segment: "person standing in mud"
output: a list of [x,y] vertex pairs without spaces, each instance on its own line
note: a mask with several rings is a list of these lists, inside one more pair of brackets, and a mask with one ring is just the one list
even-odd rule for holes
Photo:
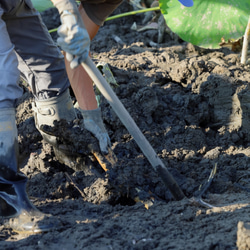
[[45,140],[53,145],[56,150],[56,138],[41,131],[40,126],[46,124],[52,126],[55,120],[65,119],[69,121],[77,118],[69,92],[70,83],[77,99],[84,122],[85,128],[91,132],[99,141],[100,149],[105,155],[111,142],[105,128],[101,116],[101,112],[97,105],[92,82],[83,69],[77,66],[89,56],[90,41],[95,35],[107,16],[120,4],[121,0],[104,0],[95,5],[95,0],[85,1],[78,7],[73,0],[52,0],[60,15],[62,24],[58,30],[59,37],[58,42],[66,54],[66,62],[60,50],[52,40],[50,35],[39,14],[33,7],[31,0],[0,0],[0,69],[1,73],[0,84],[0,175],[0,214],[3,219],[8,218],[4,223],[18,231],[47,231],[54,227],[54,222],[50,216],[46,216],[36,209],[29,200],[25,190],[27,178],[18,170],[18,152],[17,129],[15,121],[15,102],[22,94],[22,88],[18,85],[20,76],[28,82],[34,95],[34,102],[33,106],[36,126]]
[[[98,139],[101,152],[107,153],[110,140],[101,117],[101,113],[96,101],[92,81],[82,67],[78,67],[89,55],[90,42],[96,34],[99,28],[107,18],[123,0],[83,0],[78,8],[74,0],[51,0],[60,13],[61,25],[58,30],[58,43],[65,52],[66,61],[59,48],[55,45],[42,21],[39,13],[34,9],[31,0],[0,0],[0,70],[1,74],[0,83],[0,204],[0,215],[4,224],[17,231],[34,232],[43,232],[51,230],[59,225],[54,218],[39,211],[29,200],[26,193],[26,187],[27,177],[19,171],[18,162],[18,148],[17,129],[15,119],[15,108],[16,100],[24,93],[18,83],[21,75],[29,84],[34,96],[34,102],[33,107],[36,127],[41,133],[45,141],[49,142],[54,147],[55,151],[59,151],[55,137],[45,133],[40,129],[41,125],[48,125],[53,126],[54,121],[64,119],[71,121],[77,117],[69,92],[69,86],[71,85],[79,105],[84,122],[84,126]],[[179,0],[183,4],[189,4],[191,0]],[[71,156],[63,152],[65,159]]]

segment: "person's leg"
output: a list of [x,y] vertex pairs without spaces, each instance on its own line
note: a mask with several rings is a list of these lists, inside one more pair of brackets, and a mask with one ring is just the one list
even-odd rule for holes
[[[98,106],[97,103],[93,86],[93,82],[86,72],[83,68],[84,67],[80,66],[74,69],[71,69],[70,66],[69,62],[68,62],[65,57],[65,63],[69,80],[74,93],[76,98],[78,102],[79,107],[84,110],[90,110],[97,109]],[[91,41],[99,30],[99,25],[95,24],[88,16],[82,6],[81,4],[79,7],[79,11],[84,22],[86,28],[89,34]]]
[[22,96],[22,88],[18,85],[20,77],[20,74],[18,68],[18,62],[17,57],[14,50],[14,45],[11,43],[9,35],[7,31],[5,22],[1,19],[4,12],[0,6],[0,35],[1,33],[0,40],[0,76],[1,74],[0,81],[0,108],[14,108],[16,99]]
[[60,119],[73,120],[77,117],[69,94],[68,88],[70,84],[68,79],[64,61],[64,57],[61,52],[52,39],[46,27],[41,18],[40,14],[34,9],[30,0],[24,0],[24,1],[15,12],[10,14],[6,13],[4,16],[11,41],[15,46],[15,50],[18,58],[21,75],[30,85],[35,98],[34,106],[36,126],[43,136],[46,141],[50,143],[54,142],[55,138],[51,138],[45,134],[39,129],[42,124],[53,126],[53,122]]
[[[103,24],[107,16],[109,16],[118,6],[123,0],[107,0],[100,3],[100,1],[95,2],[95,0],[88,0],[82,2],[79,7],[79,11],[80,13],[91,40],[94,38],[98,31],[100,26]],[[84,69],[80,66],[75,69],[71,69],[67,60],[65,58],[65,63],[70,83],[75,95],[78,102],[79,106],[82,110],[93,110],[99,108],[96,100],[94,91],[93,86],[93,82]]]
[[[53,41],[46,27],[42,21],[40,14],[33,8],[30,0],[25,0],[14,13],[6,13],[3,17],[6,23],[8,33],[9,33],[12,44],[14,44],[19,63],[18,67],[21,73],[21,76],[29,83],[36,100],[43,100],[60,95],[69,87],[69,83],[66,71],[65,69],[64,58],[59,49]],[[16,0],[15,0],[17,2],[21,2]]]
[[[71,69],[68,61],[65,58],[65,63],[67,71],[71,86],[73,90],[79,105],[79,109],[82,115],[84,123],[84,127],[89,131],[99,140],[99,144],[101,152],[105,154],[108,154],[111,144],[110,139],[103,122],[101,114],[101,110],[98,106],[95,96],[93,85],[93,81],[86,72],[81,65],[75,69]],[[84,0],[79,7],[79,11],[81,16],[89,35],[90,39],[92,40],[105,20],[122,1],[123,0],[105,0],[101,2],[98,0]]]
[[16,175],[18,171],[18,151],[17,130],[15,116],[15,102],[22,94],[22,89],[18,85],[20,74],[19,74],[17,57],[14,51],[14,47],[10,40],[5,23],[2,18],[4,11],[0,6],[0,75],[1,73],[0,82],[0,146],[0,216],[4,218],[18,214],[18,206],[13,206],[9,198],[14,196],[15,191],[13,189],[13,185],[8,180]]
[[[0,215],[1,219],[4,219],[4,224],[9,226],[15,230],[29,232],[42,232],[52,230],[57,222],[52,222],[49,216],[46,216],[42,213],[30,202],[26,192],[27,177],[19,171],[18,162],[18,145],[17,130],[15,118],[15,100],[22,95],[22,89],[18,86],[20,74],[19,76],[17,55],[14,50],[15,48],[10,35],[6,26],[6,20],[12,17],[15,12],[21,15],[25,3],[18,0],[2,0],[0,7],[0,70],[1,74],[0,81],[0,158]],[[25,26],[21,26],[20,30],[24,32]],[[17,29],[18,27],[18,21],[16,19]],[[21,36],[19,42],[19,44],[23,38]],[[17,19],[17,14],[15,18]]]

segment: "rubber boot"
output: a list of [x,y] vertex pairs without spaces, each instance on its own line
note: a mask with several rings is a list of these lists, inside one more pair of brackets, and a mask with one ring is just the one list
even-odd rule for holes
[[52,127],[54,126],[54,121],[59,121],[63,119],[70,122],[76,119],[77,115],[73,105],[69,92],[68,88],[62,95],[45,100],[41,101],[36,100],[33,104],[33,108],[34,112],[36,128],[38,129],[46,142],[50,143],[53,147],[56,158],[62,163],[76,171],[85,169],[85,161],[84,157],[79,154],[74,154],[70,151],[64,150],[61,147],[59,150],[56,136],[51,135],[46,133],[41,129],[41,125],[48,125]]
[[41,125],[48,125],[53,127],[54,125],[54,121],[59,121],[63,119],[67,121],[72,121],[77,118],[77,117],[69,92],[68,88],[64,93],[59,96],[55,97],[45,100],[40,101],[36,100],[33,104],[33,108],[36,126],[42,135],[45,141],[46,141],[54,146],[57,146],[56,137],[45,133],[41,130]]
[[26,187],[27,177],[18,170],[18,151],[17,130],[15,120],[15,108],[8,108],[6,109],[0,109],[0,215],[3,220],[5,225],[10,227],[16,231],[28,233],[37,233],[50,231],[60,224],[48,215],[46,215],[39,211],[30,201],[26,192]]

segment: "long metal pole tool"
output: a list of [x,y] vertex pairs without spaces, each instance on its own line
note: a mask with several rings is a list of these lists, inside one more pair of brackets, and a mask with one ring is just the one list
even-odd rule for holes
[[123,105],[118,98],[110,86],[100,72],[96,67],[92,60],[88,57],[86,61],[82,65],[88,74],[94,82],[102,94],[107,100],[121,121],[127,129],[134,139],[154,169],[159,175],[162,179],[164,183],[169,189],[173,196],[176,200],[180,200],[186,197],[176,182],[154,150],[143,134],[135,123],[134,121]]

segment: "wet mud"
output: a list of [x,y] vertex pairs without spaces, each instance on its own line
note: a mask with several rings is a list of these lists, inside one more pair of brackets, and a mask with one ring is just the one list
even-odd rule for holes
[[[43,141],[35,126],[31,102],[33,97],[26,83],[22,82],[24,93],[17,106],[17,118],[20,152],[20,168],[29,178],[27,191],[33,202],[41,211],[52,214],[62,223],[63,227],[50,233],[35,235],[20,235],[1,225],[0,249],[177,249],[238,249],[247,249],[247,238],[246,234],[250,211],[249,200],[250,157],[249,128],[250,118],[249,65],[244,66],[240,64],[240,54],[225,48],[210,50],[199,48],[185,42],[170,32],[165,32],[159,44],[159,34],[157,29],[134,30],[130,27],[135,23],[140,27],[146,24],[144,15],[141,14],[106,22],[92,42],[91,49],[93,61],[97,64],[101,62],[107,63],[118,85],[112,88],[162,161],[185,194],[186,198],[180,201],[175,200],[157,172],[153,168],[106,100],[100,94],[100,104],[104,122],[112,142],[112,149],[117,158],[117,163],[105,173],[93,154],[93,149],[98,152],[98,144],[91,134],[80,127],[80,120],[70,124],[62,123],[55,124],[55,128],[43,128],[58,134],[60,144],[68,145],[74,154],[78,164],[76,169],[63,164],[56,157],[52,146]],[[206,207],[191,201],[204,188],[215,165],[217,169],[212,181],[200,198],[212,207]],[[42,13],[49,30],[57,21],[57,13],[52,10]],[[117,14],[132,10],[128,3],[124,2],[113,14]]]

